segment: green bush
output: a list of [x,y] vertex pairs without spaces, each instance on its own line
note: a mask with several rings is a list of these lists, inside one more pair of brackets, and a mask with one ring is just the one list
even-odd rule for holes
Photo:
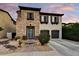
[[62,29],[62,35],[63,39],[74,40],[75,41],[79,41],[79,23],[74,23],[74,24],[66,26],[63,26]]
[[40,34],[39,39],[39,43],[40,41],[41,45],[47,44],[49,42],[50,38],[48,34]]
[[26,36],[22,36],[22,40],[26,40],[28,38]]

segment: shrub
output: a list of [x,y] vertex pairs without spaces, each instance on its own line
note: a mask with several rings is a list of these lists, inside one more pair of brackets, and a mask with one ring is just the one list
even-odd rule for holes
[[49,42],[50,38],[48,34],[40,34],[39,39],[39,43],[40,41],[41,45],[47,44]]
[[27,39],[26,36],[22,36],[22,40],[26,40]]
[[71,26],[71,24],[67,26],[63,26],[62,29],[62,35],[63,39],[66,39],[75,41],[79,41],[79,23],[76,23],[72,24]]

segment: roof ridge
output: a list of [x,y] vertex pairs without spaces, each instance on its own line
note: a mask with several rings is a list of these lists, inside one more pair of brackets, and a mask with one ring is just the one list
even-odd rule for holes
[[32,7],[21,6],[17,6],[21,9],[25,9],[30,10],[35,10],[40,11],[41,9],[42,8]]

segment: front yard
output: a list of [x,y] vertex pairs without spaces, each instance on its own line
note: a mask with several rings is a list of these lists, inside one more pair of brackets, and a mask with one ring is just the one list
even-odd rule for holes
[[[18,42],[14,40],[12,41],[13,40],[4,39],[0,39],[0,55],[8,54],[16,52],[16,53],[19,52],[30,52],[43,51],[52,51],[54,50],[47,45],[47,44],[43,46],[39,45],[41,44],[36,44],[39,43],[39,41],[33,41],[33,43],[28,44],[29,40],[27,41],[23,41],[26,42],[22,44],[22,47],[18,47]],[[38,43],[36,43],[36,42],[37,42]]]

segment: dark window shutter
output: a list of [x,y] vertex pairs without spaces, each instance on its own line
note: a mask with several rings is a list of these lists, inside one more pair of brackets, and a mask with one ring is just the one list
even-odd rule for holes
[[55,20],[55,24],[58,24],[59,22],[59,17],[55,17],[54,20]]

